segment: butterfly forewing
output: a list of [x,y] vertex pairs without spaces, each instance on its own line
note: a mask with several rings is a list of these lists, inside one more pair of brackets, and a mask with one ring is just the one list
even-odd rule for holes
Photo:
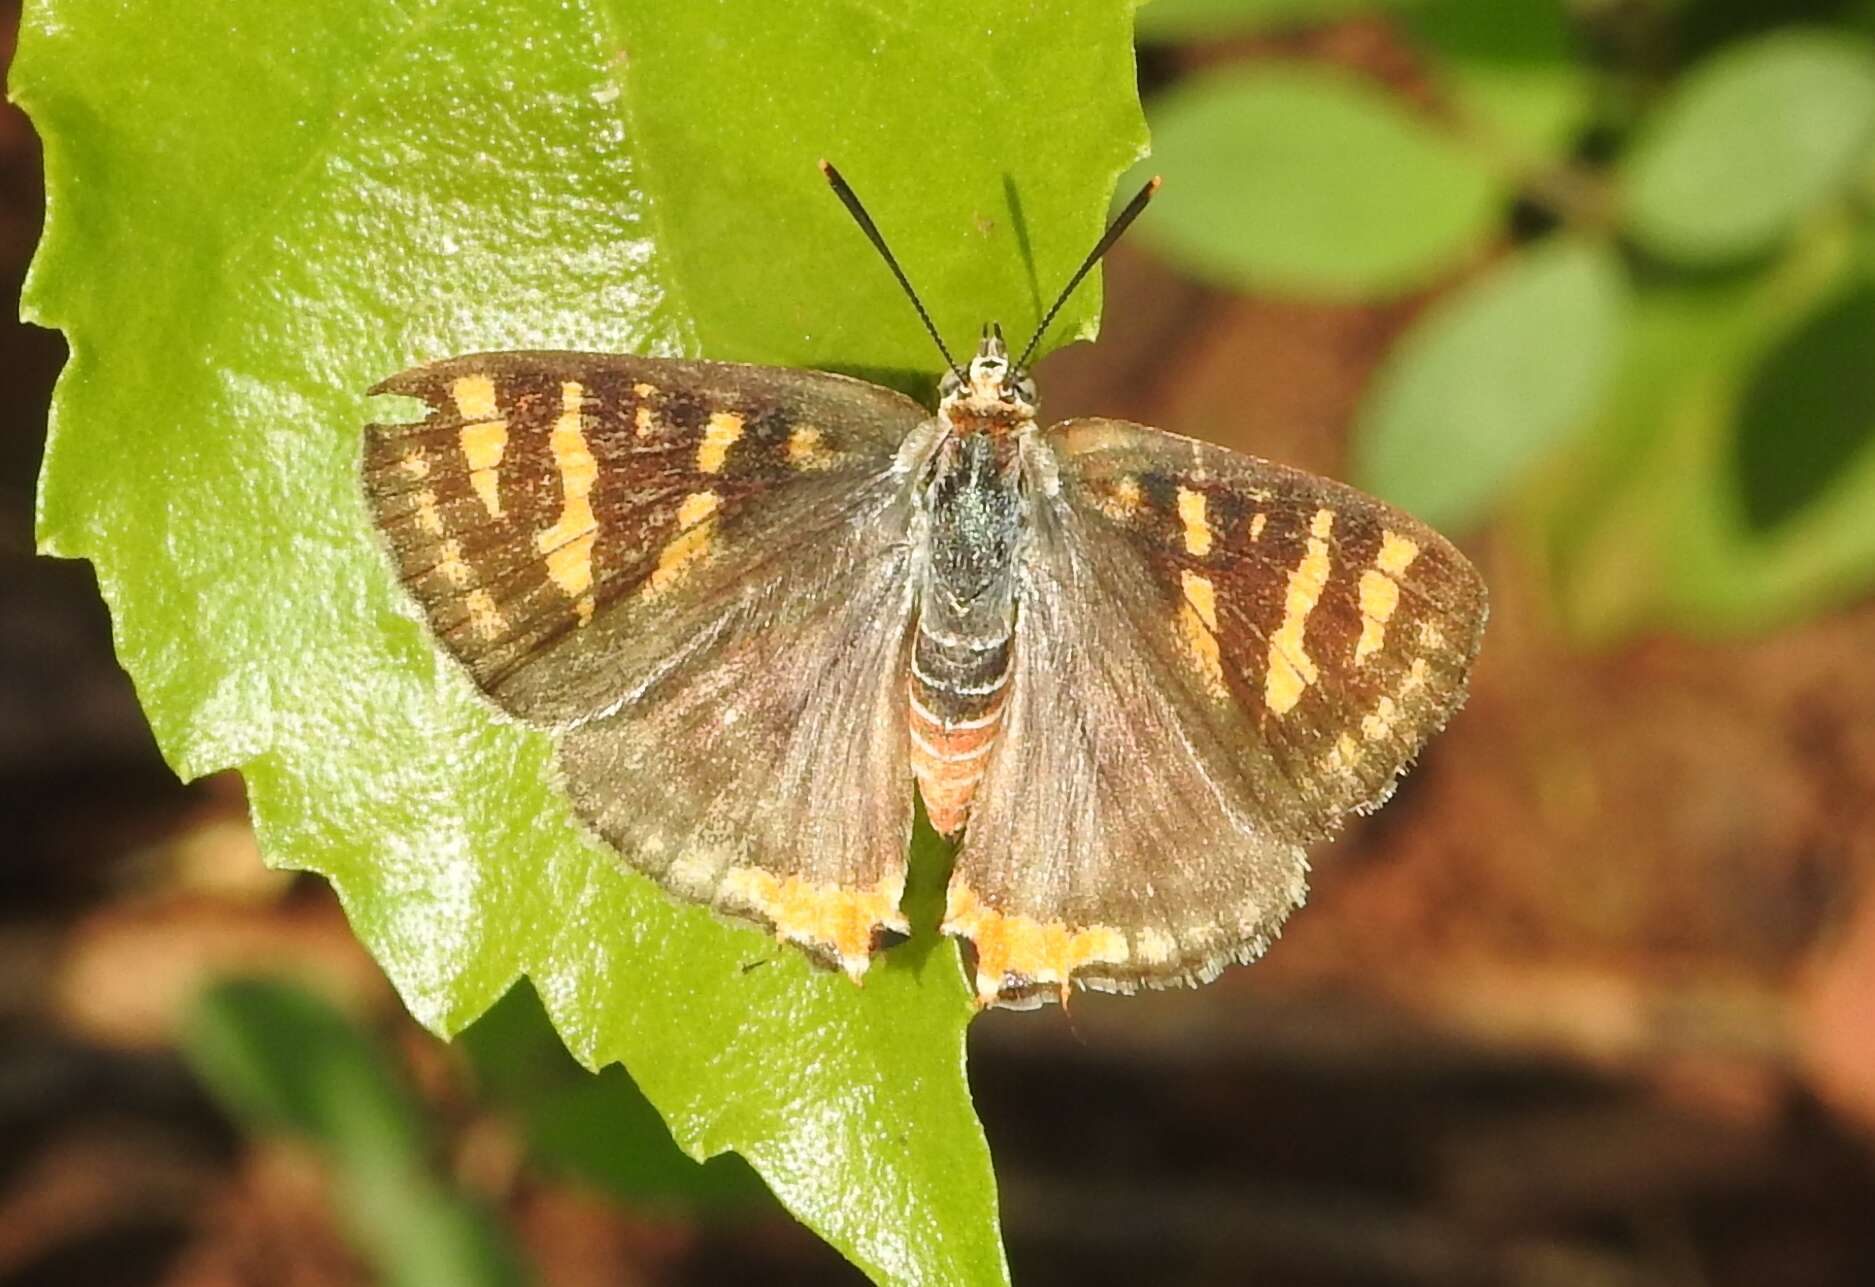
[[365,489],[400,572],[446,647],[467,666],[479,686],[510,714],[547,725],[576,721],[616,700],[621,687],[665,664],[679,632],[745,577],[744,553],[771,550],[774,534],[839,525],[857,487],[889,469],[898,446],[929,413],[899,394],[846,377],[765,367],[634,357],[542,352],[477,354],[417,368],[386,380],[373,391],[417,396],[430,405],[428,417],[414,424],[369,426],[364,467]]
[[570,353],[496,353],[453,359],[392,376],[374,391],[421,397],[430,410],[421,422],[369,427],[363,474],[368,499],[397,569],[443,645],[507,714],[562,731],[558,752],[576,810],[632,863],[682,895],[759,919],[857,974],[878,928],[902,925],[896,906],[910,821],[903,733],[887,726],[884,694],[897,686],[910,607],[905,571],[913,469],[896,458],[929,413],[895,392],[838,376],[740,365]]
[[1486,598],[1475,569],[1440,536],[1366,495],[1310,475],[1135,425],[1095,420],[1061,424],[1028,446],[1029,534],[1005,737],[991,761],[952,882],[947,930],[976,940],[981,994],[1016,1003],[1053,993],[1071,978],[1114,989],[1200,980],[1261,951],[1304,892],[1305,845],[1328,834],[1347,812],[1377,805],[1421,745],[1456,709],[1483,627]]
[[1156,602],[1126,605],[1158,648],[1175,659],[1207,722],[1228,732],[1240,768],[1258,774],[1270,763],[1294,790],[1258,800],[1276,831],[1305,843],[1323,838],[1346,811],[1378,805],[1409,760],[1459,705],[1488,611],[1482,579],[1461,553],[1426,525],[1359,491],[1314,475],[1137,425],[1090,419],[1059,426],[1048,435],[1059,464],[1060,500],[1084,520],[1087,543],[1101,549],[1129,549],[1157,591]]

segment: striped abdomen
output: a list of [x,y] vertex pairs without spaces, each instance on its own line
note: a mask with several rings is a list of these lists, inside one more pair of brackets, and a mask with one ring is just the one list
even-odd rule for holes
[[956,835],[968,820],[971,802],[998,736],[1008,684],[1015,601],[1015,560],[1020,521],[1013,443],[989,434],[953,434],[940,445],[924,500],[927,530],[920,576],[919,619],[909,682],[909,719],[912,766],[932,824],[942,835]]
[[909,687],[911,762],[932,825],[941,835],[954,836],[968,820],[971,801],[998,735],[1007,692],[1011,641],[1006,627],[1000,635],[982,637],[938,631],[922,620],[914,645]]

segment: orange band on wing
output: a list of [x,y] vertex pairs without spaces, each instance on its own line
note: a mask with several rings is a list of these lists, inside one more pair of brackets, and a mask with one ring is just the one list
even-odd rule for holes
[[881,927],[909,934],[909,926],[898,906],[903,890],[903,876],[889,876],[870,888],[848,889],[835,884],[811,884],[795,876],[779,877],[755,867],[736,867],[724,874],[723,892],[746,904],[773,924],[777,937],[834,952],[844,971],[857,982],[868,968],[874,936]]
[[1073,929],[1061,922],[1043,922],[1027,916],[1003,914],[987,906],[969,886],[953,879],[949,888],[943,933],[970,938],[977,951],[977,1005],[992,1005],[1010,976],[1035,984],[1055,983],[1065,1004],[1073,971],[1090,963],[1124,964],[1131,956],[1127,940],[1118,929],[1103,924]]

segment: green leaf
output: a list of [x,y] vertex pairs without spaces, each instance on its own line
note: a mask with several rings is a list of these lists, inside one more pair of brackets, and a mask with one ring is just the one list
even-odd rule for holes
[[1580,639],[1603,643],[1667,616],[1670,536],[1687,487],[1688,459],[1705,423],[1699,390],[1736,361],[1762,307],[1763,285],[1754,274],[1653,281],[1633,293],[1628,326],[1611,388],[1569,463],[1535,499],[1533,525],[1543,533],[1559,616]]
[[533,988],[522,982],[458,1037],[475,1067],[482,1099],[514,1116],[521,1123],[534,1161],[640,1205],[675,1205],[692,1214],[767,1208],[767,1193],[757,1177],[732,1153],[698,1163],[681,1153],[656,1110],[617,1065],[590,1074],[566,1053]]
[[1354,475],[1361,484],[1438,526],[1462,528],[1479,519],[1502,491],[1582,425],[1599,404],[1619,348],[1626,292],[1621,266],[1609,247],[1599,242],[1558,239],[1524,250],[1488,275],[1441,300],[1422,316],[1390,355],[1364,401],[1353,439]]
[[1691,265],[1721,263],[1767,252],[1809,213],[1849,181],[1875,145],[1875,46],[1864,40],[1827,32],[1787,31],[1729,48],[1687,75],[1649,123],[1623,164],[1626,228],[1643,247],[1664,259]]
[[186,1017],[180,1042],[183,1053],[217,1098],[253,1132],[293,1134],[314,1145],[332,1165],[337,1210],[355,1242],[374,1264],[377,1280],[403,1287],[499,1287],[524,1281],[519,1263],[487,1210],[443,1187],[428,1171],[425,1134],[417,1105],[375,1044],[323,1000],[292,985],[256,979],[225,981],[206,990]]
[[216,983],[197,998],[185,1021],[181,1045],[193,1067],[233,1114],[254,1130],[295,1135],[361,1159],[382,1159],[382,1164],[420,1156],[425,1147],[416,1101],[391,1072],[368,1037],[323,999],[291,984],[265,979],[241,979]]
[[1852,599],[1875,584],[1875,292],[1871,266],[1875,238],[1863,227],[1862,246],[1851,250],[1844,235],[1828,238],[1808,257],[1817,262],[1816,277],[1768,299],[1738,365],[1695,391],[1687,416],[1691,444],[1685,505],[1669,548],[1670,606],[1679,622],[1709,630],[1759,630]]
[[[1855,471],[1858,461],[1875,447],[1875,283],[1860,275],[1822,303],[1765,355],[1746,386],[1738,417],[1734,456],[1742,519],[1753,532],[1767,535],[1801,519],[1813,505],[1827,503],[1830,488]],[[1875,541],[1874,518],[1866,528]]]
[[1189,80],[1153,103],[1154,165],[1167,182],[1139,236],[1196,276],[1231,287],[1335,296],[1391,294],[1429,281],[1476,253],[1495,225],[1509,192],[1479,157],[1373,85],[1327,68],[1264,64],[1226,69]]
[[[996,5],[592,3],[546,6],[513,0],[308,0],[271,6],[204,0],[187,13],[104,0],[41,0],[28,11],[11,87],[45,139],[51,219],[24,298],[28,317],[66,332],[73,356],[56,394],[38,515],[44,549],[94,560],[128,667],[165,753],[184,775],[241,766],[269,861],[324,873],[414,1014],[445,1035],[462,1027],[528,975],[572,1052],[589,1068],[622,1061],[691,1156],[741,1151],[786,1206],[881,1282],[1003,1281],[993,1176],[963,1075],[963,1032],[972,1010],[954,946],[925,935],[889,953],[860,990],[756,933],[672,902],[581,833],[553,781],[547,739],[495,720],[413,622],[374,540],[355,478],[371,383],[419,361],[495,347],[570,347],[838,365],[928,387],[937,357],[887,273],[814,170],[822,155],[843,165],[951,337],[966,341],[988,317],[1021,331],[1099,233],[1115,177],[1142,152],[1127,2]],[[1098,308],[1094,289],[1077,296],[1058,334],[1086,333]]]
[[1138,34],[1142,41],[1169,42],[1243,35],[1276,28],[1326,22],[1368,12],[1411,7],[1420,0],[1152,0],[1139,11]]
[[1429,70],[1463,115],[1469,128],[1524,163],[1565,157],[1590,115],[1593,82],[1579,59],[1570,19],[1562,0],[1426,0],[1409,11],[1408,26],[1433,56]]
[[1875,441],[1855,346],[1875,342],[1864,300],[1875,250],[1867,230],[1851,230],[1846,219],[1819,225],[1764,271],[1653,283],[1636,294],[1628,340],[1613,390],[1577,461],[1539,509],[1563,616],[1579,635],[1598,641],[1659,624],[1706,632],[1761,630],[1863,594],[1875,579]]

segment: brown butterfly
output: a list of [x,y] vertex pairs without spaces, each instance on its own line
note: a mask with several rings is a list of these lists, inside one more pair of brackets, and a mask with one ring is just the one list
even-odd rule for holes
[[440,642],[503,713],[551,732],[575,811],[629,863],[676,895],[759,923],[859,981],[887,932],[900,933],[914,780],[938,832],[960,836],[942,930],[973,943],[979,1003],[1029,1006],[1080,985],[1110,990],[1197,983],[1262,952],[1305,893],[1306,846],[1387,797],[1400,771],[1460,704],[1487,613],[1483,582],[1461,553],[1423,524],[1339,483],[1135,424],[1092,418],[1041,428],[1026,363],[1064,300],[1145,205],[1156,179],[1116,219],[1014,361],[992,327],[966,368],[956,365],[870,218],[835,170],[824,173],[904,287],[947,363],[935,413],[888,388],[820,372],[622,355],[515,351],[453,358],[394,375],[371,391],[422,398],[427,419],[367,429],[362,481],[397,570]]

